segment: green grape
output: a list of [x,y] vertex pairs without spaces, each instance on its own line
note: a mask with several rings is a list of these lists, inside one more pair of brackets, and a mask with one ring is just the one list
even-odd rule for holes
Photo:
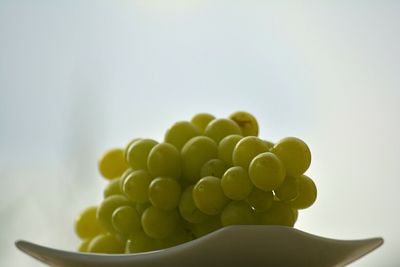
[[208,161],[202,166],[200,173],[200,177],[211,176],[213,176],[221,178],[226,170],[227,168],[225,164],[222,160],[218,159],[212,159]]
[[115,232],[114,228],[112,224],[112,215],[115,210],[119,207],[121,206],[132,205],[132,204],[125,196],[121,195],[112,195],[104,199],[100,205],[97,210],[97,214],[96,215],[98,220],[105,229],[112,233]]
[[120,190],[123,194],[123,185],[125,181],[125,180],[131,173],[135,171],[136,170],[134,170],[130,168],[128,168],[121,176],[119,180],[119,184]]
[[187,187],[182,194],[179,205],[179,211],[181,216],[187,221],[191,223],[200,223],[205,221],[208,217],[208,216],[199,210],[196,206],[192,196],[192,192],[194,187],[193,185]]
[[271,151],[275,144],[274,143],[267,140],[262,140],[263,143],[267,146],[269,151]]
[[281,161],[273,153],[269,152],[265,152],[255,157],[251,162],[249,168],[249,176],[254,185],[258,188],[265,191],[270,191],[275,189],[283,183],[285,176],[285,170],[283,165]]
[[137,211],[141,216],[143,213],[147,208],[151,206],[151,203],[149,202],[145,202],[143,203],[136,203],[135,207]]
[[120,187],[121,179],[122,178],[116,178],[118,179],[114,179],[109,182],[103,192],[104,199],[105,198],[107,198],[109,196],[114,195],[123,194]]
[[262,140],[257,137],[253,136],[248,136],[241,139],[236,145],[233,151],[232,156],[232,161],[235,166],[240,166],[247,170],[252,159],[261,153],[269,151],[267,146]]
[[292,210],[294,218],[294,223],[297,221],[298,217],[298,210],[294,208],[292,208]]
[[89,250],[89,245],[92,239],[88,238],[89,239],[85,239],[82,241],[81,242],[78,248],[78,251],[81,252],[88,252]]
[[111,180],[120,177],[122,174],[128,167],[124,159],[124,152],[123,150],[118,148],[108,150],[106,153],[103,154],[98,163],[98,167],[101,175],[105,178]]
[[211,139],[207,137],[203,136],[198,136],[189,140],[184,146],[181,151],[183,172],[183,176],[192,183],[197,182],[200,178],[200,174],[202,166],[209,160],[217,157],[217,144]]
[[150,206],[142,215],[141,221],[143,229],[146,234],[151,237],[157,239],[161,239],[166,238],[174,232],[178,225],[179,219],[179,215],[176,210],[168,211],[162,210],[156,207]]
[[286,171],[288,175],[296,177],[302,174],[307,170],[311,163],[311,153],[306,143],[299,139],[294,137],[289,137],[282,139],[275,144],[271,151],[282,161],[285,167]]
[[298,188],[299,192],[297,197],[289,202],[289,203],[293,208],[298,209],[304,209],[310,207],[315,201],[317,197],[317,189],[312,179],[305,175],[301,175],[301,176],[297,178]]
[[221,228],[222,228],[221,220],[219,215],[217,215],[211,217],[203,223],[193,224],[191,230],[195,238],[198,238],[212,232]]
[[138,253],[152,251],[160,249],[159,243],[154,239],[148,236],[145,232],[141,231],[139,231],[133,235],[128,239],[126,244],[125,253]]
[[209,123],[205,129],[204,134],[204,135],[209,137],[213,139],[216,143],[218,143],[225,137],[229,135],[235,134],[240,135],[242,134],[241,131],[240,127],[234,121],[230,119],[220,118],[222,119],[215,119],[210,122]]
[[115,236],[111,234],[107,233],[108,234],[102,234],[97,236],[92,239],[90,243],[88,248],[88,252],[97,253],[117,254],[121,254],[124,253],[125,247],[124,243]]
[[181,158],[180,153],[175,146],[168,143],[160,143],[153,147],[148,156],[147,164],[149,172],[155,177],[162,176],[167,176],[173,178],[179,178],[181,174]]
[[235,166],[228,169],[224,174],[221,180],[222,189],[225,195],[229,198],[233,200],[243,200],[249,195],[253,188],[253,185],[250,179],[246,170],[239,166]]
[[125,236],[127,236],[133,234],[141,229],[141,218],[139,214],[134,207],[130,206],[119,206],[112,214],[112,224],[115,230],[119,233]]
[[187,121],[179,121],[174,124],[170,129],[168,129],[165,135],[165,142],[173,145],[180,151],[187,141],[188,141],[194,137],[200,135],[200,131],[199,130],[196,126],[191,123]]
[[221,222],[222,226],[233,225],[244,225],[253,224],[254,222],[252,209],[248,203],[244,201],[233,201],[227,205],[224,209],[221,214]]
[[274,201],[270,209],[265,212],[257,213],[256,214],[256,220],[258,224],[271,225],[281,225],[288,226],[292,227],[294,225],[295,221],[295,215],[293,211],[289,205],[285,203],[277,201]]
[[174,209],[178,206],[180,198],[181,191],[181,187],[179,183],[174,179],[167,177],[158,177],[153,180],[150,184],[149,189],[149,199],[152,205],[160,209],[165,210],[170,210]]
[[79,238],[83,239],[92,238],[97,235],[104,232],[105,231],[101,224],[98,221],[96,217],[97,209],[97,207],[90,207],[86,209],[78,216],[78,217],[75,222],[75,231]]
[[166,248],[172,247],[186,242],[188,241],[187,234],[186,230],[184,228],[178,227],[170,236],[164,239],[162,239],[158,240],[161,248],[165,249]]
[[287,201],[292,200],[296,198],[298,194],[298,183],[296,177],[286,176],[283,183],[274,190],[274,192],[277,198],[282,201]]
[[142,169],[147,170],[147,162],[148,156],[152,148],[156,145],[157,145],[157,141],[150,139],[141,139],[134,142],[129,146],[127,151],[126,154],[127,161],[128,163],[131,167],[132,168],[136,170]]
[[273,196],[274,198],[272,191],[267,192],[254,187],[252,191],[247,198],[248,203],[249,203],[254,210],[258,212],[263,212],[268,210],[272,205],[273,201]]
[[208,215],[215,215],[220,213],[229,201],[229,199],[225,196],[221,186],[221,179],[212,176],[208,176],[199,180],[194,187],[192,193],[195,204],[198,209],[204,213]]
[[150,184],[152,180],[152,178],[148,172],[144,170],[136,170],[130,174],[126,177],[123,185],[123,191],[128,198],[135,202],[140,203],[146,202],[149,200],[148,195],[148,189]]
[[124,152],[124,158],[127,164],[129,162],[128,151],[131,145],[134,145],[132,144],[139,140],[141,140],[141,138],[136,138],[132,139],[125,147]]
[[225,162],[227,166],[231,166],[233,165],[232,160],[232,156],[234,149],[236,145],[243,137],[240,135],[228,135],[221,140],[218,145],[218,157]]
[[237,123],[237,124],[241,129],[243,136],[258,136],[258,131],[259,129],[257,121],[254,116],[247,112],[242,111],[238,111],[230,115],[229,118]]
[[212,115],[207,113],[199,113],[192,117],[191,122],[194,125],[199,129],[202,134],[209,123],[210,122],[216,118]]

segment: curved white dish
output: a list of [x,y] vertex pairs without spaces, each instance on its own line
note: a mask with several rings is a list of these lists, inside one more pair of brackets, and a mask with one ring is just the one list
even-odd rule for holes
[[59,250],[38,245],[25,241],[17,241],[16,246],[22,251],[51,266],[68,267],[215,267],[231,267],[240,266],[265,267],[269,266],[278,267],[307,266],[311,267],[334,266],[345,266],[380,246],[383,242],[383,238],[375,238],[360,240],[338,240],[321,237],[306,233],[296,229],[282,226],[244,225],[226,227],[198,239],[167,249],[144,253],[117,255],[95,254],[71,252]]

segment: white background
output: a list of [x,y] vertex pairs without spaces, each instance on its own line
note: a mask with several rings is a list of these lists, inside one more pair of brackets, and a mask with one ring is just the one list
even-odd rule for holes
[[400,1],[342,1],[319,3],[247,1],[142,0],[92,1],[0,0],[0,266],[43,266],[15,249],[13,243],[18,238],[73,251],[79,243],[73,232],[73,219],[84,207],[99,203],[105,182],[97,172],[97,158],[108,148],[125,145],[132,137],[150,137],[161,141],[165,130],[175,121],[188,119],[197,112],[210,112],[221,118],[237,110],[247,110],[257,117],[261,126],[261,137],[274,141],[286,136],[297,136],[308,142],[313,154],[313,162],[307,173],[315,180],[320,192],[315,206],[301,212],[296,228],[315,234],[340,239],[352,239],[382,236],[386,240],[384,246],[351,266],[398,266],[400,262],[399,198],[400,112]]

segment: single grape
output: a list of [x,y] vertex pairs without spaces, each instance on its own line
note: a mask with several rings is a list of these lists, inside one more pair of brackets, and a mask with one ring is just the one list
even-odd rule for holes
[[257,137],[253,136],[248,136],[241,139],[236,145],[233,151],[232,156],[232,161],[235,166],[240,166],[247,170],[251,161],[258,155],[269,150],[266,144],[262,140]]
[[125,244],[115,236],[111,234],[107,233],[108,234],[102,234],[97,236],[92,239],[89,245],[88,250],[89,252],[96,253],[116,254],[120,254],[124,253],[125,248]]
[[293,227],[295,222],[295,215],[293,211],[289,205],[283,202],[278,201],[274,201],[270,209],[265,212],[257,213],[256,214],[256,220],[258,224],[271,225],[281,225]]
[[104,232],[105,231],[101,224],[98,221],[96,215],[97,211],[97,207],[90,207],[86,209],[78,216],[78,217],[75,222],[75,231],[79,238],[84,239],[92,238],[97,235]]
[[296,177],[302,174],[307,170],[311,163],[311,153],[306,143],[299,139],[294,137],[288,137],[278,141],[274,146],[271,151],[282,161],[285,167],[286,171],[288,175]]
[[272,206],[273,200],[273,195],[272,191],[267,191],[267,192],[254,187],[252,191],[247,198],[248,203],[251,205],[254,210],[258,212],[262,212],[266,211]]
[[114,228],[116,231],[124,236],[127,236],[133,234],[137,232],[141,229],[141,219],[140,215],[133,206],[119,206],[112,214],[112,224]]
[[221,178],[226,170],[227,168],[225,163],[220,159],[212,159],[208,161],[202,166],[200,173],[200,177],[211,176],[213,176]]
[[220,119],[215,119],[210,122],[209,123],[205,129],[204,134],[204,135],[209,137],[213,139],[216,143],[218,143],[225,137],[229,135],[235,134],[240,135],[242,134],[241,131],[240,127],[234,121],[229,119],[222,118]]
[[115,210],[120,206],[133,205],[125,196],[121,195],[112,195],[104,199],[100,205],[97,210],[97,214],[96,215],[97,219],[105,229],[112,233],[115,232],[114,228],[112,224],[112,215]]
[[152,148],[156,145],[157,145],[157,141],[150,139],[141,139],[132,143],[128,148],[127,153],[126,151],[126,156],[128,163],[131,167],[132,168],[136,170],[142,169],[147,170],[147,162],[148,156]]
[[298,188],[298,196],[294,199],[289,202],[290,206],[296,209],[304,209],[310,207],[315,201],[317,197],[317,189],[312,179],[309,177],[305,175],[301,175],[301,176],[297,178]]
[[127,164],[129,162],[128,151],[131,145],[137,141],[143,139],[141,138],[135,138],[131,140],[125,147],[124,152],[124,157]]
[[130,168],[128,168],[121,176],[119,180],[119,184],[120,190],[123,194],[123,185],[125,181],[125,180],[131,173],[135,171],[136,170],[134,170]]
[[235,166],[228,169],[224,174],[221,180],[222,189],[225,195],[229,198],[233,200],[241,200],[245,199],[249,195],[253,188],[253,185],[250,179],[246,170],[239,166]]
[[127,176],[125,179],[123,187],[123,191],[128,198],[135,202],[140,203],[146,202],[149,200],[148,195],[148,189],[150,184],[152,180],[152,178],[148,172],[144,170],[136,170]]
[[118,148],[114,148],[109,150],[105,153],[103,155],[100,159],[98,163],[98,167],[101,175],[105,178],[110,180],[113,179],[120,177],[122,174],[128,167],[124,159],[124,152],[123,150]]
[[205,221],[208,217],[205,213],[202,212],[197,208],[193,199],[192,192],[194,187],[193,185],[187,187],[182,194],[179,205],[179,211],[182,217],[187,221],[191,223],[200,223]]
[[259,127],[256,119],[254,116],[247,112],[242,111],[238,111],[230,115],[229,118],[237,123],[237,124],[241,129],[243,136],[258,136]]
[[159,242],[156,240],[148,236],[145,232],[141,231],[139,231],[133,235],[127,240],[126,244],[125,253],[138,253],[152,251],[160,249]]
[[110,181],[107,185],[103,192],[103,197],[106,198],[109,196],[114,195],[123,194],[120,187],[120,181],[122,176],[119,178],[117,178]]
[[285,171],[284,167],[282,163],[277,156],[270,152],[265,152],[255,157],[251,162],[249,168],[249,176],[254,185],[258,188],[265,191],[270,191],[275,189],[283,183],[285,176]]
[[277,198],[282,201],[287,201],[295,199],[298,195],[298,182],[296,178],[290,176],[286,176],[283,183],[274,190],[274,192]]
[[147,164],[149,172],[155,177],[162,176],[166,176],[178,179],[181,174],[181,158],[180,153],[176,147],[168,143],[160,143],[153,147],[148,155]]
[[203,136],[198,136],[189,140],[184,146],[181,151],[183,172],[183,176],[192,183],[196,182],[201,178],[200,174],[202,166],[209,160],[217,157],[217,144],[211,139],[207,137]]
[[78,251],[81,252],[89,252],[89,245],[92,239],[89,238],[87,239],[82,240],[78,248]]
[[215,215],[217,216],[210,216],[205,222],[196,224],[193,224],[191,228],[192,233],[196,239],[197,238],[198,238],[212,232],[221,228],[222,228],[221,220],[219,215]]
[[165,135],[165,142],[173,145],[180,151],[187,141],[188,141],[194,137],[200,135],[200,131],[199,130],[196,126],[191,123],[187,121],[179,121],[174,124],[170,129],[168,129]]
[[254,222],[252,209],[250,205],[246,202],[244,201],[233,201],[227,205],[224,209],[221,214],[221,222],[222,226],[233,225],[244,225],[253,224]]
[[192,192],[194,201],[197,208],[204,213],[208,215],[215,215],[220,213],[229,201],[229,199],[225,196],[221,186],[221,181],[218,177],[208,176],[199,180],[194,187]]
[[141,221],[143,229],[146,234],[150,237],[157,239],[161,239],[166,238],[174,232],[178,225],[179,221],[179,215],[176,210],[168,211],[162,210],[156,207],[150,206],[142,215]]
[[212,115],[207,113],[199,113],[192,117],[191,122],[194,125],[199,129],[202,134],[209,123],[210,122],[216,118]]
[[232,160],[232,156],[234,149],[236,145],[243,137],[240,135],[228,135],[221,140],[218,145],[218,157],[225,162],[227,166],[231,166],[233,165]]
[[180,198],[181,192],[181,187],[179,183],[174,179],[167,177],[158,177],[153,180],[150,184],[149,189],[149,199],[152,205],[163,210],[170,210],[174,209],[178,206]]

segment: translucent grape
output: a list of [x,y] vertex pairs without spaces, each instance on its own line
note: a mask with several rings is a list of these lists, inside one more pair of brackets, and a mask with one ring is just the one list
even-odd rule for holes
[[141,229],[141,218],[139,214],[134,207],[130,206],[120,206],[113,212],[112,217],[112,224],[115,230],[119,233],[125,236],[127,236],[133,234],[137,232]]
[[143,231],[139,231],[129,239],[127,241],[126,246],[125,253],[138,253],[152,251],[160,249],[159,242],[156,240],[150,237],[145,233]]
[[134,145],[132,144],[139,140],[141,140],[141,138],[135,138],[131,140],[125,147],[124,152],[124,157],[127,164],[129,162],[128,151],[131,145]]
[[78,217],[75,222],[75,231],[79,238],[84,239],[91,238],[105,231],[101,224],[98,221],[96,215],[97,211],[97,207],[90,207],[86,209],[78,216]]
[[221,214],[221,222],[222,226],[233,225],[242,225],[253,224],[254,222],[253,214],[252,210],[250,206],[247,202],[243,201],[233,201],[227,205],[224,209]]
[[212,232],[221,228],[222,228],[221,220],[219,215],[218,215],[210,217],[208,220],[205,221],[205,222],[192,225],[192,229],[191,230],[193,234],[196,238],[198,238]]
[[265,212],[257,213],[256,212],[257,219],[257,223],[267,225],[281,225],[288,226],[292,227],[294,225],[295,221],[295,215],[293,211],[289,205],[285,203],[277,201],[274,201],[270,209]]
[[296,198],[298,194],[298,183],[296,178],[294,177],[286,176],[284,182],[278,187],[274,190],[274,192],[277,198],[282,201],[287,201],[292,200]]
[[125,181],[126,178],[133,172],[134,172],[134,170],[130,168],[128,168],[121,176],[119,179],[119,182],[120,190],[123,194],[123,185]]
[[103,177],[110,180],[116,178],[120,177],[122,174],[128,167],[125,161],[124,156],[124,152],[123,150],[118,148],[114,148],[109,150],[105,153],[103,155],[100,159],[98,165],[100,173]]
[[174,209],[178,206],[180,198],[181,192],[181,187],[179,183],[174,179],[167,177],[158,177],[153,180],[150,184],[149,189],[149,199],[152,205],[163,210],[170,210]]
[[212,115],[207,113],[199,113],[192,117],[191,122],[194,125],[199,129],[202,134],[209,123],[210,122],[216,118]]
[[269,151],[268,146],[260,139],[256,137],[252,136],[248,136],[241,139],[236,145],[233,151],[232,157],[232,161],[235,166],[240,166],[247,170],[252,159],[261,153]]
[[243,137],[240,135],[228,135],[221,140],[218,145],[218,157],[225,162],[227,166],[231,166],[233,165],[232,161],[232,157],[233,151],[236,145]]
[[220,159],[212,159],[208,161],[202,166],[200,173],[201,174],[200,177],[210,176],[214,176],[220,178],[222,177],[227,168],[225,163]]
[[219,119],[215,119],[210,122],[207,126],[204,132],[204,135],[209,137],[213,139],[216,143],[218,143],[225,137],[229,135],[235,134],[240,135],[242,134],[241,131],[240,127],[233,121],[229,119],[226,119],[223,118]]
[[112,195],[123,194],[121,190],[120,183],[121,182],[120,179],[122,178],[116,178],[118,179],[114,179],[109,182],[103,192],[103,194],[104,198],[108,198],[107,197]]
[[301,175],[301,176],[297,178],[298,188],[299,193],[297,197],[289,202],[290,206],[296,209],[304,209],[310,207],[315,201],[317,197],[317,189],[312,179],[305,175]]
[[147,170],[147,162],[148,156],[152,148],[156,145],[157,145],[157,141],[150,139],[141,139],[132,143],[128,148],[127,153],[126,151],[126,156],[128,163],[131,167],[132,168],[136,170],[142,169]]
[[282,139],[275,144],[271,151],[282,161],[285,167],[287,174],[290,176],[296,177],[301,175],[307,170],[311,163],[311,153],[306,143],[299,139],[294,137],[289,137]]
[[147,163],[149,172],[155,177],[162,176],[167,176],[173,178],[179,178],[181,174],[181,158],[180,153],[175,146],[168,143],[160,143],[153,147],[149,153]]
[[259,129],[257,121],[255,117],[249,113],[247,112],[242,111],[238,111],[230,115],[229,118],[237,123],[237,124],[241,129],[243,137],[244,136],[258,136],[258,131]]
[[193,183],[194,183],[200,179],[200,172],[203,165],[209,160],[217,157],[217,144],[211,139],[207,137],[203,136],[198,136],[189,140],[182,149],[181,152],[182,159],[183,175],[186,179]]
[[285,176],[285,171],[284,167],[282,163],[277,156],[270,152],[265,152],[255,157],[251,162],[249,168],[249,176],[254,185],[258,188],[265,191],[270,191],[275,189],[283,183]]
[[136,170],[128,175],[125,179],[123,187],[123,191],[127,197],[133,201],[139,203],[147,202],[149,200],[148,195],[148,189],[150,184],[152,180],[152,178],[148,172],[144,170]]
[[200,223],[205,221],[208,217],[208,216],[199,210],[196,206],[193,199],[192,194],[192,192],[194,187],[193,185],[187,187],[182,194],[179,205],[179,211],[182,217],[187,221],[191,223]]
[[161,239],[166,238],[173,233],[178,225],[179,221],[179,215],[176,210],[168,211],[162,210],[151,205],[142,215],[141,221],[143,229],[146,234],[151,237],[157,239]]
[[179,121],[181,122],[177,122],[169,129],[168,129],[165,135],[165,142],[173,145],[180,151],[187,141],[188,141],[194,137],[200,135],[200,132],[198,128],[191,123],[187,121]]
[[105,228],[111,233],[115,232],[114,228],[112,224],[112,215],[115,210],[119,207],[121,206],[132,205],[132,204],[125,196],[121,195],[112,195],[103,200],[99,207],[98,207],[96,216],[98,220],[104,228]]
[[96,253],[118,254],[120,254],[124,253],[125,248],[125,244],[115,236],[111,234],[107,233],[108,234],[102,234],[97,236],[92,239],[89,245],[88,250],[89,252]]
[[272,191],[267,191],[267,192],[254,187],[252,191],[247,198],[248,203],[250,204],[255,211],[260,212],[266,211],[272,206],[273,200],[273,195]]
[[233,200],[241,200],[245,199],[249,195],[253,188],[253,185],[250,179],[246,170],[239,166],[235,166],[228,169],[224,174],[221,180],[221,186],[224,193],[227,197]]
[[218,177],[208,176],[199,180],[194,187],[192,192],[194,201],[197,208],[204,213],[208,215],[215,215],[220,213],[229,201],[229,200],[224,194],[221,185],[221,181]]
[[88,252],[89,250],[89,245],[92,239],[85,239],[83,240],[82,240],[78,248],[78,251],[81,252]]

